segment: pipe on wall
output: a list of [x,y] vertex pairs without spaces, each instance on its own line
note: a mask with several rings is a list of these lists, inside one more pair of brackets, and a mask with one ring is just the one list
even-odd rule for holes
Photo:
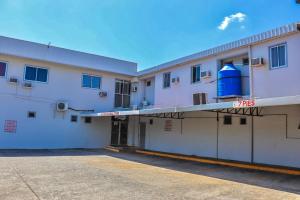
[[249,66],[249,78],[250,84],[249,82],[250,88],[250,97],[251,99],[254,98],[253,82],[253,73],[252,60],[251,62],[252,56],[252,47],[250,44],[248,47]]

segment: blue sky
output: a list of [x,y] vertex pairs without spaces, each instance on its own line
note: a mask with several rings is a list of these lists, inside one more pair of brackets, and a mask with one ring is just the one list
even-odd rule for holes
[[300,21],[300,5],[295,4],[295,0],[187,0],[0,0],[0,35],[33,41],[47,44],[50,40],[53,45],[137,62],[140,70],[153,66],[212,47],[292,22]]

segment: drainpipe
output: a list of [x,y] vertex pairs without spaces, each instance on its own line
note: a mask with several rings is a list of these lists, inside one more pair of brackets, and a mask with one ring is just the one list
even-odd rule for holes
[[249,76],[250,92],[250,99],[253,99],[254,97],[253,82],[253,69],[251,60],[252,58],[252,47],[250,44],[248,47],[249,66]]
[[[248,47],[249,66],[249,79],[250,95],[250,99],[252,99],[254,98],[253,81],[253,73],[252,60],[251,62],[252,56],[252,47],[250,44]],[[255,117],[251,116],[251,163],[254,163],[254,118]]]

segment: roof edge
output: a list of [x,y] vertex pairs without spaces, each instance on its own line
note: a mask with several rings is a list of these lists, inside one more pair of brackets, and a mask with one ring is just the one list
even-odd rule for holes
[[138,76],[144,76],[166,69],[195,60],[201,59],[206,57],[218,55],[225,52],[243,47],[259,43],[275,38],[290,34],[296,32],[300,31],[300,22],[297,22],[289,24],[279,27],[257,34],[227,43],[211,48],[186,56],[167,62],[161,64],[144,70],[138,71]]

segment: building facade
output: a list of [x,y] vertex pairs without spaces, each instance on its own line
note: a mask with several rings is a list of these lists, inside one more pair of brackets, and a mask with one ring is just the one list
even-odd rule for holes
[[[3,128],[0,132],[0,148],[17,148],[21,149],[46,148],[100,148],[109,145],[128,145],[152,150],[222,159],[300,168],[300,101],[299,57],[300,41],[299,24],[294,23],[181,58],[138,72],[136,63],[125,61],[3,37],[0,38],[0,85],[1,109],[0,122]],[[228,64],[240,72],[240,91],[238,95],[220,96],[220,70]],[[246,100],[264,102],[261,106],[227,107],[231,102]],[[59,103],[64,105],[60,111]]]

